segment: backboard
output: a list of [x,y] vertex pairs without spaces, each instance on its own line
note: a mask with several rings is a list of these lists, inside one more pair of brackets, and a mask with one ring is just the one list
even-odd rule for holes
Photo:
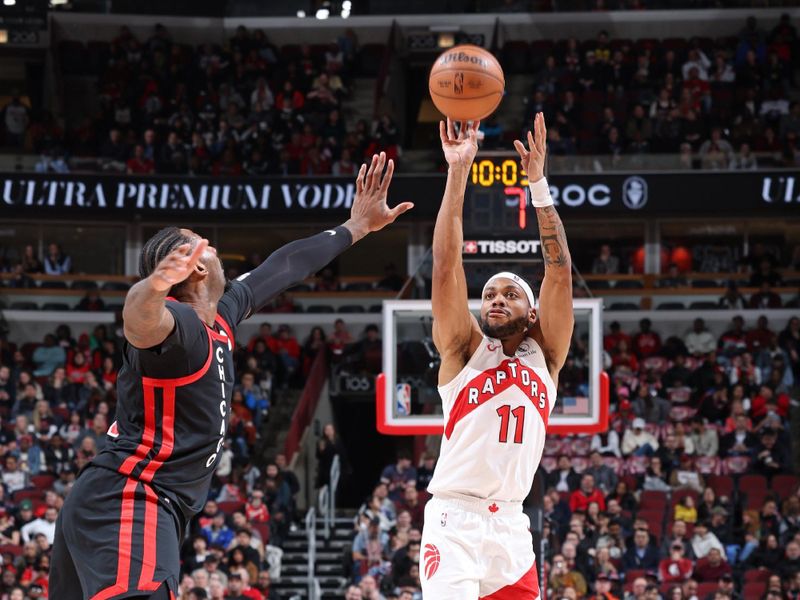
[[[432,320],[430,300],[398,300],[383,302],[383,371],[378,377],[376,386],[377,429],[385,435],[435,435],[443,433],[443,419],[441,402],[437,389],[439,357],[431,338]],[[573,303],[575,319],[575,326],[570,357],[559,378],[558,398],[547,429],[548,434],[567,435],[605,431],[608,425],[608,377],[602,370],[602,299],[574,299]],[[480,300],[469,302],[469,309],[478,316]]]

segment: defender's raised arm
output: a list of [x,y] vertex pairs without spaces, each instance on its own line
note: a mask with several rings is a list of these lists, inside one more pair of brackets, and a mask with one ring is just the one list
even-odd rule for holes
[[463,204],[469,171],[477,151],[477,134],[479,122],[469,127],[462,123],[460,133],[456,135],[453,123],[448,119],[446,124],[440,121],[440,136],[445,157],[448,164],[447,182],[441,206],[436,221],[433,238],[433,269],[432,290],[433,336],[434,342],[442,357],[442,363],[439,373],[439,383],[444,384],[450,381],[463,367],[471,351],[470,345],[475,340],[481,340],[481,331],[475,318],[469,311],[466,279],[462,262],[463,230]]
[[538,113],[535,118],[534,133],[527,133],[528,150],[520,140],[513,143],[520,156],[522,167],[527,172],[533,205],[536,209],[545,266],[545,272],[540,291],[540,307],[538,313],[538,322],[542,340],[538,340],[547,358],[549,368],[555,379],[566,359],[569,349],[574,323],[572,299],[572,265],[564,228],[560,218],[555,209],[544,173],[546,150],[546,130],[543,113]]

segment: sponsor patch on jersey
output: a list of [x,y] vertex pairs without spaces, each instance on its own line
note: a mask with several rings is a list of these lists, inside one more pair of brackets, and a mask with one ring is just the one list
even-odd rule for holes
[[424,571],[426,579],[430,580],[434,576],[440,565],[440,553],[437,547],[433,544],[426,544],[424,550],[424,561],[425,567]]

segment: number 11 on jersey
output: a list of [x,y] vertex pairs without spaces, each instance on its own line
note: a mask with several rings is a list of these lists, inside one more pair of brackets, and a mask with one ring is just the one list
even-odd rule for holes
[[496,410],[501,419],[499,439],[499,443],[508,443],[508,437],[510,422],[510,416],[513,415],[515,422],[514,438],[513,442],[517,444],[522,444],[525,413],[525,406],[520,406],[512,410],[510,405],[503,405]]

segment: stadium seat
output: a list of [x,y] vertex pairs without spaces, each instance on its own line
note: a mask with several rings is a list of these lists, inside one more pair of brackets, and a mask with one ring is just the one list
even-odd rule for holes
[[[705,598],[710,595],[714,594],[718,587],[718,583],[715,581],[711,582],[698,582],[697,591],[697,598]],[[745,598],[750,598],[752,597],[744,595]]]
[[557,459],[552,456],[543,456],[540,462],[541,467],[548,473],[552,471],[557,468]]
[[122,291],[127,292],[130,287],[130,284],[123,282],[110,281],[102,283],[101,289],[105,291]]
[[573,456],[580,456],[584,457],[589,455],[590,451],[591,442],[591,438],[585,436],[583,437],[578,437],[573,440],[571,444],[572,452]]
[[765,593],[767,586],[767,582],[760,581],[758,582],[748,582],[744,584],[742,592],[742,597],[747,599],[754,598],[759,598]]
[[732,456],[724,459],[722,468],[723,474],[730,475],[739,475],[745,473],[749,470],[750,460],[748,457],[740,456]]
[[688,305],[690,310],[715,310],[720,308],[718,304],[714,302],[704,301],[698,301],[696,302],[692,302]]
[[685,310],[685,305],[681,302],[666,302],[659,304],[656,308],[656,310]]
[[235,512],[243,510],[245,507],[245,503],[236,501],[229,501],[227,502],[219,502],[218,504],[219,510],[227,515],[231,515]]
[[663,523],[665,515],[665,509],[641,509],[636,513],[636,517],[644,520],[647,522],[651,536],[656,538],[657,542],[660,542],[663,536]]
[[302,283],[296,285],[288,290],[290,293],[295,292],[311,292],[312,290],[311,286],[307,284],[302,284]]
[[337,312],[342,313],[362,313],[366,312],[363,305],[358,305],[352,304],[354,305],[343,305],[339,307]]
[[720,287],[719,282],[714,280],[704,279],[693,279],[691,282],[691,287],[696,288],[716,288]]
[[22,545],[7,544],[5,545],[0,545],[0,555],[8,553],[13,555],[14,557],[21,556],[23,549]]
[[41,281],[39,287],[42,289],[67,289],[68,287],[66,281],[55,280],[50,281]]
[[762,490],[766,492],[768,489],[768,481],[763,475],[753,474],[747,474],[741,476],[738,480],[738,489],[740,493],[747,494],[754,490]]
[[368,312],[371,313],[381,313],[383,309],[382,305],[378,304],[379,305],[373,305],[369,307]]
[[[648,461],[647,457],[641,456],[630,456],[626,461],[626,473],[633,475],[642,475],[647,471]],[[636,487],[634,486],[631,491]]]
[[72,309],[68,304],[64,303],[46,303],[42,305],[42,310],[47,311],[68,311]]
[[612,311],[629,311],[640,310],[639,304],[628,302],[623,302],[619,303],[612,303],[607,310]]
[[97,290],[98,286],[96,281],[88,280],[78,280],[72,282],[71,289],[82,290]]
[[31,482],[33,486],[40,490],[46,490],[50,488],[54,482],[56,478],[51,475],[45,474],[43,475],[36,475],[31,477]]
[[692,497],[696,507],[698,503],[698,494],[696,491],[688,489],[679,489],[672,492],[670,500],[671,504],[671,507],[673,507],[680,503],[685,497]]
[[625,572],[625,583],[632,582],[639,577],[643,577],[646,575],[646,571],[642,569],[630,569]]
[[669,413],[670,417],[673,421],[682,422],[688,421],[695,415],[697,411],[696,409],[684,406],[676,406],[671,408]]
[[269,543],[270,535],[269,523],[252,523],[252,528],[258,533],[261,539],[265,546]]
[[43,494],[42,490],[38,489],[32,489],[31,488],[15,491],[12,496],[15,504],[19,504],[21,502],[26,499],[35,500],[40,500]]
[[695,460],[695,467],[698,472],[703,475],[714,475],[718,474],[720,467],[720,462],[717,456],[698,456]]
[[645,490],[641,492],[640,501],[640,506],[639,504],[640,511],[645,511],[654,510],[663,512],[666,508],[668,503],[668,498],[666,493],[652,490]]
[[589,465],[588,459],[584,458],[586,457],[572,456],[571,463],[572,467],[577,473],[581,473],[587,469]]
[[706,476],[706,484],[713,489],[718,497],[723,496],[731,497],[734,490],[734,479],[728,475],[723,475],[716,474]]
[[307,307],[307,313],[333,313],[334,309],[329,305],[311,305]]
[[27,301],[20,301],[16,302],[12,302],[10,305],[10,310],[38,310],[38,306],[35,302]]
[[769,570],[764,568],[758,568],[756,569],[749,569],[745,570],[743,580],[745,584],[752,582],[767,582],[773,573]]
[[652,356],[647,358],[642,361],[642,368],[646,371],[654,371],[657,373],[663,373],[667,370],[669,365],[667,359],[663,357],[657,356]]
[[796,475],[780,474],[773,477],[770,484],[771,489],[774,490],[781,499],[785,499],[794,494],[800,485],[800,479]]

